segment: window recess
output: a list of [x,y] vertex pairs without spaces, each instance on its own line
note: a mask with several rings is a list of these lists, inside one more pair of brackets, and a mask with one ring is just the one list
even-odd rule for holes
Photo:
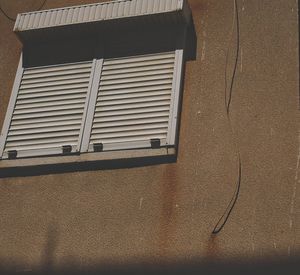
[[[186,1],[159,0],[159,5],[152,5],[155,1],[134,0],[122,0],[110,2],[28,13],[18,15],[14,30],[24,46],[15,80],[11,97],[0,138],[0,158],[4,160],[51,156],[85,155],[113,151],[168,148],[176,148],[178,136],[178,122],[183,73],[185,58],[185,45],[187,30],[192,23],[190,10]],[[87,13],[91,16],[79,16]]]

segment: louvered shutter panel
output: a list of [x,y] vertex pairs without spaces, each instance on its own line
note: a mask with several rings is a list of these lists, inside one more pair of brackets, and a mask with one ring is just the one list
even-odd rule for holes
[[170,131],[172,103],[174,96],[176,81],[176,51],[163,53],[112,59],[104,59],[101,74],[91,130],[89,144],[89,151],[93,151],[95,145],[99,144],[103,146],[103,150],[131,149],[132,148],[146,148],[151,146],[151,140],[155,139],[159,139],[162,146],[167,145],[167,138]]
[[7,158],[9,151],[17,150],[17,157],[21,157],[54,154],[61,154],[63,146],[71,146],[72,152],[78,151],[80,146],[80,138],[85,109],[86,107],[93,63],[93,61],[50,66],[42,67],[24,68],[13,112],[7,135],[4,149],[3,158]]

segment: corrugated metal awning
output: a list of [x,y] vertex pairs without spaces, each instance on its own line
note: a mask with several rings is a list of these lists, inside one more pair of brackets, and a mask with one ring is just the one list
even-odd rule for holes
[[14,29],[14,33],[15,31],[22,41],[27,34],[36,31],[53,29],[79,26],[86,26],[90,29],[92,24],[99,27],[99,23],[106,24],[120,20],[123,22],[130,19],[139,20],[145,22],[145,18],[152,19],[147,23],[159,23],[163,24],[166,22],[174,21],[174,15],[176,15],[176,20],[189,21],[190,15],[190,10],[186,0],[121,0],[117,1],[113,1],[93,4],[69,7],[31,12],[18,14]]

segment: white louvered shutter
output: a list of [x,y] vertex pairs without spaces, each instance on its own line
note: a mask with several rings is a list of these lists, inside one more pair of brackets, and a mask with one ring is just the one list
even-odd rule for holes
[[27,68],[23,69],[21,80],[5,143],[3,158],[8,158],[8,151],[17,151],[17,157],[35,156],[53,154],[61,154],[63,146],[66,146],[74,152],[78,151],[80,146],[81,134],[84,118],[84,114],[87,102],[93,61],[42,67]]
[[163,53],[112,59],[104,59],[101,73],[100,82],[98,87],[96,103],[89,141],[89,151],[95,150],[95,145],[99,145],[103,146],[102,150],[111,150],[141,148],[146,148],[151,146],[151,141],[159,139],[161,147],[167,145],[167,140],[169,133],[171,122],[171,114],[176,84],[176,51]]

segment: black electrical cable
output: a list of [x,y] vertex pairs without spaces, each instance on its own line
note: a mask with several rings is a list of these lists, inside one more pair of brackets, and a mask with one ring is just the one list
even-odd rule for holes
[[44,0],[40,7],[36,10],[38,11],[41,10],[44,6],[46,4],[47,0]]
[[17,19],[10,17],[2,8],[0,4],[0,10],[7,19],[11,21],[15,21]]
[[[7,14],[1,6],[0,4],[0,10],[3,14],[5,17],[11,21],[15,22],[16,20],[16,18],[13,18]],[[47,0],[44,0],[40,7],[36,10],[38,11],[41,10],[44,6],[46,4]]]
[[233,196],[224,213],[219,220],[215,226],[212,232],[212,234],[217,234],[222,230],[230,216],[231,213],[237,201],[239,195],[241,183],[242,169],[240,154],[238,156],[238,176],[237,180],[236,185],[237,186]]
[[230,87],[229,92],[229,97],[227,105],[227,114],[229,114],[230,106],[231,104],[233,87],[237,69],[238,61],[239,57],[240,45],[240,34],[239,13],[238,9],[237,0],[235,0],[235,10],[236,22],[236,26],[237,30],[236,31],[236,40],[237,46],[234,68],[233,75],[232,75]]
[[236,24],[235,23],[236,17],[236,13],[235,4],[234,7],[232,23],[231,32],[230,38],[228,42],[225,61],[224,79],[225,90],[224,95],[224,100],[226,111],[227,115],[228,113],[227,111],[228,109],[227,90],[228,83],[227,82],[227,71],[229,60],[230,44],[231,44],[233,39],[234,29]]
[[[230,85],[228,101],[227,100],[227,74],[228,52],[227,50],[226,62],[225,73],[225,104],[227,116],[229,124],[231,130],[232,138],[234,135],[232,125],[230,117],[230,107],[232,98],[232,94],[234,82],[236,75],[238,61],[239,57],[240,43],[240,29],[239,14],[237,0],[234,0],[234,15],[236,23],[236,54],[234,68],[232,76]],[[236,145],[238,165],[238,174],[236,184],[236,188],[232,198],[223,214],[213,229],[212,234],[218,234],[222,230],[230,216],[231,213],[237,201],[239,195],[241,184],[242,170],[242,166],[240,153],[237,143]],[[232,28],[232,34],[234,29]],[[234,23],[233,26],[234,28]]]

